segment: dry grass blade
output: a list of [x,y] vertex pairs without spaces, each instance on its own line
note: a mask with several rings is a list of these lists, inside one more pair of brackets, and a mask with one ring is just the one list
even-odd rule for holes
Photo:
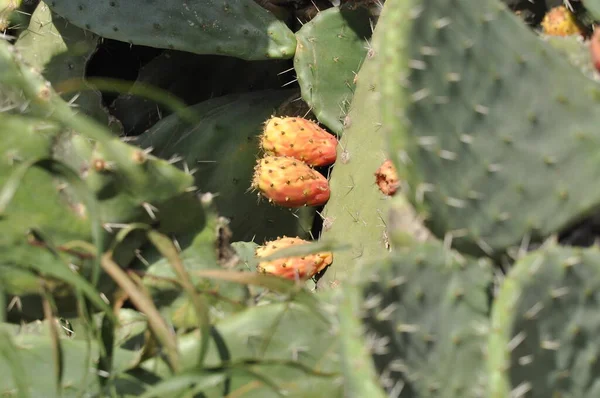
[[287,294],[291,297],[294,297],[295,302],[306,306],[326,321],[328,317],[323,311],[317,297],[304,288],[304,285],[295,281],[288,280],[277,276],[250,272],[244,272],[221,270],[199,270],[191,272],[193,275],[205,278],[221,280],[246,285],[260,286],[275,292],[283,294]]
[[339,244],[333,241],[321,241],[317,242],[313,242],[305,244],[297,245],[279,249],[274,253],[261,259],[261,261],[273,261],[281,258],[302,256],[330,251],[332,252],[349,249],[351,246],[347,244]]
[[101,263],[103,269],[127,294],[137,309],[146,315],[148,319],[148,324],[166,351],[168,364],[174,372],[179,368],[179,356],[176,338],[164,320],[156,307],[150,298],[142,292],[119,266],[112,259],[112,252],[109,251],[102,256]]
[[47,320],[51,342],[51,345],[54,359],[57,388],[56,392],[58,397],[62,395],[62,386],[64,359],[60,342],[59,334],[53,312],[51,302],[52,298],[50,293],[45,288],[42,300],[43,311],[45,319]]
[[150,230],[148,234],[149,239],[159,252],[165,257],[172,267],[178,278],[178,282],[183,288],[190,299],[200,323],[199,328],[200,328],[201,342],[197,367],[201,368],[203,364],[208,350],[210,335],[210,326],[209,308],[204,297],[197,293],[195,287],[190,281],[189,275],[182,262],[177,249],[171,240],[163,234]]
[[111,78],[88,78],[84,79],[78,78],[73,78],[63,81],[56,85],[56,90],[62,94],[69,93],[79,93],[88,90],[98,90],[103,92],[122,93],[128,93],[131,95],[142,97],[162,105],[174,113],[178,115],[180,119],[185,120],[193,126],[200,122],[198,115],[188,109],[186,103],[178,99],[168,92],[157,87],[149,85],[138,80],[133,86],[130,81]]
[[190,370],[174,377],[163,381],[154,386],[139,398],[149,398],[167,396],[174,396],[178,393],[183,394],[180,396],[197,396],[192,394],[186,395],[182,392],[189,392],[192,385],[195,389],[204,390],[222,383],[226,376],[225,374],[208,374],[200,370]]

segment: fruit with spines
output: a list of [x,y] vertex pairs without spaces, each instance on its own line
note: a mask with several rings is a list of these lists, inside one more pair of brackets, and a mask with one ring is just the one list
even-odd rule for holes
[[260,138],[260,143],[263,150],[269,155],[293,157],[302,161],[311,166],[325,166],[333,164],[336,159],[337,138],[323,129],[316,123],[310,120],[299,117],[273,117],[265,122],[264,131]]
[[376,182],[381,192],[387,196],[391,196],[395,194],[399,186],[399,180],[398,175],[396,169],[391,160],[388,159],[378,168],[375,174]]
[[301,161],[295,158],[279,156],[265,156],[257,161],[251,187],[257,190],[274,204],[285,207],[318,206],[327,202],[330,196],[330,190],[328,181],[324,176]]
[[580,34],[584,34],[577,20],[572,12],[564,6],[561,5],[553,8],[548,11],[541,22],[544,34],[559,36],[568,36]]
[[305,207],[292,211],[286,208],[274,206],[264,201],[257,202],[255,196],[246,193],[252,179],[258,151],[257,144],[265,121],[279,104],[293,94],[290,90],[260,90],[250,93],[226,95],[200,102],[187,109],[198,117],[198,122],[190,123],[176,114],[166,116],[143,134],[135,138],[135,144],[147,149],[153,148],[152,154],[163,159],[180,158],[176,166],[182,169],[186,167],[198,169],[194,176],[194,184],[200,192],[219,192],[214,201],[221,215],[231,220],[229,226],[233,233],[233,241],[241,240],[245,241],[254,240],[261,242],[281,235],[309,237],[305,231],[310,230],[315,213],[313,208]]
[[589,42],[589,46],[590,56],[594,67],[596,71],[600,71],[600,29],[596,29],[592,35]]
[[[259,272],[277,275],[289,279],[307,279],[312,277],[319,272],[332,263],[333,257],[332,252],[323,252],[319,253],[300,256],[288,257],[267,261],[261,261],[257,267]],[[295,237],[288,237],[284,236],[275,240],[267,242],[262,246],[256,248],[255,255],[260,259],[274,254],[281,249],[297,245],[308,244],[308,241]]]
[[0,0],[0,32],[6,31],[10,26],[10,20],[14,11],[20,6],[21,0]]

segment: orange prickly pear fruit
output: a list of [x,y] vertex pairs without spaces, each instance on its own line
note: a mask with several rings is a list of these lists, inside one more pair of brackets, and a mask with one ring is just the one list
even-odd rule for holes
[[301,161],[291,157],[266,156],[257,161],[251,187],[260,191],[260,193],[272,202],[283,207],[319,206],[327,202],[330,196],[330,190],[328,181],[324,176]]
[[600,71],[600,28],[596,28],[596,29],[592,35],[589,45],[591,57],[593,64],[597,71]]
[[311,166],[324,166],[333,164],[336,159],[336,154],[337,138],[320,127],[313,121],[298,117],[271,117],[265,124],[263,133],[260,138],[260,143],[265,152],[270,155],[292,157],[303,161]]
[[[276,275],[289,279],[309,279],[332,263],[333,256],[331,252],[321,252],[323,253],[312,254],[303,256],[282,258],[271,261],[260,262],[258,266],[258,271],[264,273]],[[268,242],[256,249],[255,253],[258,258],[263,258],[272,255],[278,250],[291,246],[311,243],[303,239],[284,236],[275,240]]]
[[544,17],[541,24],[543,29],[543,33],[554,36],[569,36],[578,34],[585,35],[572,12],[564,6],[558,6],[549,10]]
[[396,169],[392,162],[390,160],[386,160],[377,170],[375,174],[377,184],[382,193],[386,195],[392,196],[397,190],[399,186],[399,180]]

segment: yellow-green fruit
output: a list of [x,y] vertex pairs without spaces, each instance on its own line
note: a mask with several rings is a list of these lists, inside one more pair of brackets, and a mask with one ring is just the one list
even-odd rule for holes
[[545,15],[541,24],[543,29],[543,32],[548,35],[559,36],[569,36],[579,34],[583,34],[583,32],[572,12],[568,10],[565,6],[560,6],[550,9]]

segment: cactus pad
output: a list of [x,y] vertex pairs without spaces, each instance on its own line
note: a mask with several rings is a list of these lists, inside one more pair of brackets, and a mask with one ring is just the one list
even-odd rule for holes
[[367,41],[371,36],[371,27],[369,23],[369,13],[367,9],[361,7],[354,10],[334,7],[321,12],[312,20],[303,26],[296,34],[298,43],[294,60],[294,64],[303,99],[311,106],[317,119],[337,134],[341,134],[343,127],[343,122],[354,93],[356,75],[367,53]]
[[191,107],[196,114],[203,116],[201,122],[192,126],[174,114],[163,119],[147,132],[137,138],[136,144],[144,148],[154,148],[152,153],[164,159],[178,158],[182,161],[175,164],[181,168],[198,169],[194,176],[197,187],[202,192],[210,192],[216,195],[215,202],[220,214],[232,220],[230,226],[234,234],[234,240],[255,240],[259,241],[283,234],[294,235],[303,234],[302,228],[310,229],[313,214],[305,209],[300,210],[300,222],[296,215],[288,210],[272,206],[266,201],[258,203],[256,195],[248,191],[252,179],[253,171],[259,151],[259,137],[264,122],[274,110],[290,93],[286,90],[277,90],[243,94],[234,94],[202,102]]
[[599,306],[600,293],[600,251],[596,248],[588,249],[564,248],[553,246],[543,247],[519,260],[505,278],[495,301],[492,313],[492,325],[488,349],[488,367],[492,382],[489,397],[521,396],[534,397],[600,397],[600,370],[598,337],[600,330]]
[[419,1],[387,1],[380,22],[385,33],[376,46],[380,56],[384,128],[389,134],[392,152],[407,196],[427,219],[427,225],[437,237],[452,235],[454,247],[464,252],[496,256],[526,238],[538,240],[574,223],[598,209],[600,205],[600,187],[587,182],[600,178],[600,134],[597,129],[600,115],[591,111],[600,101],[600,85],[591,81],[553,48],[541,40],[501,3],[491,0],[469,3],[453,0],[437,0],[424,7]]
[[[337,280],[342,279],[347,268],[355,261],[382,255],[387,250],[386,225],[386,217],[390,203],[389,198],[380,192],[376,182],[375,173],[387,156],[385,136],[381,128],[380,107],[377,101],[380,95],[380,86],[377,80],[378,70],[377,55],[373,52],[369,52],[356,77],[356,89],[352,103],[345,121],[346,125],[337,145],[337,159],[330,176],[331,197],[322,212],[323,222],[322,238],[336,240],[353,246],[350,250],[341,251],[335,255],[334,261],[319,282],[319,288],[335,285]],[[378,36],[378,28],[373,35]]]
[[[301,305],[296,302],[274,302],[248,308],[244,311],[234,314],[216,323],[215,328],[222,339],[221,347],[227,347],[231,364],[236,368],[247,371],[232,374],[228,390],[231,396],[241,396],[249,398],[274,398],[283,396],[274,391],[273,387],[278,388],[289,397],[296,398],[325,396],[338,398],[343,396],[339,365],[338,346],[334,326],[327,318],[323,318],[320,309]],[[198,333],[194,332],[183,336],[179,339],[182,355],[181,361],[184,368],[195,368],[199,345]],[[220,348],[212,343],[206,361],[207,366],[223,369]],[[141,365],[146,369],[166,375],[170,372],[159,359],[152,359]],[[207,397],[224,397],[224,388],[221,383],[218,387],[202,389]],[[253,374],[265,378],[261,380],[254,379]],[[268,385],[265,380],[270,381],[274,385]]]
[[[46,3],[40,2],[31,17],[28,29],[23,31],[15,43],[15,47],[19,50],[23,57],[23,61],[31,66],[42,70],[42,75],[60,92],[60,86],[65,87],[84,78],[87,63],[97,48],[99,37],[69,23],[59,16],[51,12]],[[100,94],[92,90],[86,90],[81,92],[67,92],[61,95],[65,101],[71,101],[78,106],[79,110],[93,117],[105,126],[109,124],[108,112],[103,108]]]
[[47,3],[57,13],[75,25],[93,32],[99,36],[140,45],[185,51],[200,54],[210,54],[225,55],[251,60],[274,58],[289,58],[293,56],[296,42],[293,34],[282,21],[253,1],[239,0],[226,1],[216,0],[167,1],[127,0],[104,1],[88,0],[79,1],[65,0],[52,0]]
[[487,290],[491,281],[491,266],[488,262],[465,258],[443,247],[441,243],[435,241],[397,249],[388,258],[377,263],[367,263],[360,271],[364,280],[363,297],[363,312],[366,336],[381,378],[381,382],[391,396],[410,397],[436,397],[473,398],[482,396],[487,380],[483,367],[485,346],[488,327],[488,299]]

